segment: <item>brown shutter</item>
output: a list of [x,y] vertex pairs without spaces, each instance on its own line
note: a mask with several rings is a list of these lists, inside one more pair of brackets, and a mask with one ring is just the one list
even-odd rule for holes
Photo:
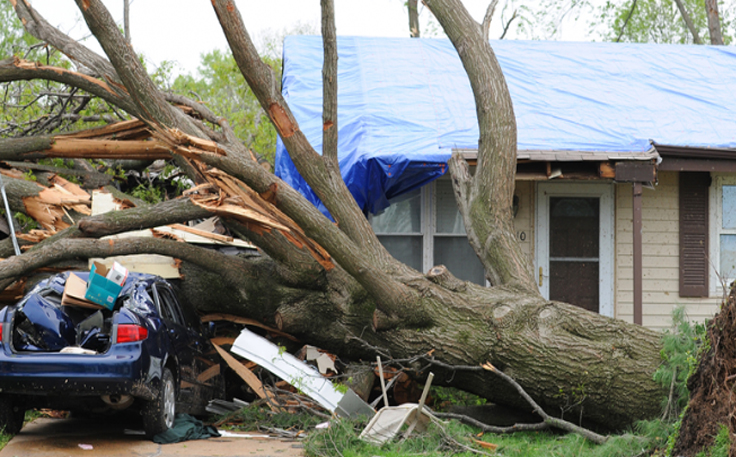
[[708,191],[711,181],[710,174],[706,172],[680,172],[679,201],[680,219],[679,223],[680,235],[680,277],[679,292],[681,297],[707,297],[709,293],[709,273],[708,250],[709,220],[709,202]]

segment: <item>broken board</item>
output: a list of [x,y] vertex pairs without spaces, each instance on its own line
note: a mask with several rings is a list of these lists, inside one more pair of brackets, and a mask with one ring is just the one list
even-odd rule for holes
[[231,347],[232,352],[254,362],[285,380],[328,410],[342,417],[353,417],[359,415],[371,417],[375,414],[374,410],[350,389],[343,395],[327,378],[321,375],[318,371],[264,338],[244,328]]

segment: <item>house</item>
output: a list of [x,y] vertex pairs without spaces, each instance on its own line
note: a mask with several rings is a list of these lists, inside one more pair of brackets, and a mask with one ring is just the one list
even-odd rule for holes
[[[518,129],[518,160],[514,203],[515,225],[519,242],[532,261],[540,290],[546,298],[567,301],[599,313],[656,328],[669,328],[673,306],[685,305],[690,319],[702,320],[714,314],[724,293],[724,285],[736,277],[736,62],[736,48],[703,46],[525,41],[493,41],[492,45],[503,70],[513,100]],[[456,52],[448,40],[342,37],[338,39],[338,100],[339,156],[343,177],[383,243],[398,258],[421,271],[443,263],[459,278],[484,284],[483,269],[467,242],[446,171],[446,162],[454,150],[462,152],[471,163],[476,157],[478,130],[471,88]],[[284,46],[283,93],[311,144],[320,152],[322,139],[322,45],[320,37],[287,37]],[[276,173],[320,207],[320,203],[296,171],[282,144],[278,143]]]

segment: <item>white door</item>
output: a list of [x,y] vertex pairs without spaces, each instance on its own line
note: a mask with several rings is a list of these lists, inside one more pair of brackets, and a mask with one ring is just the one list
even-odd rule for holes
[[613,185],[608,183],[588,183],[544,182],[537,185],[536,224],[536,257],[535,273],[540,291],[546,299],[567,302],[613,318],[613,273],[614,269],[613,242],[614,224]]

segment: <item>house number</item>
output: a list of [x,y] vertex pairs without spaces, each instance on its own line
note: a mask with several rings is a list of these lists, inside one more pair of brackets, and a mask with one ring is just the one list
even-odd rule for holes
[[520,241],[526,241],[526,237],[527,237],[525,232],[523,231],[521,231],[517,234]]

